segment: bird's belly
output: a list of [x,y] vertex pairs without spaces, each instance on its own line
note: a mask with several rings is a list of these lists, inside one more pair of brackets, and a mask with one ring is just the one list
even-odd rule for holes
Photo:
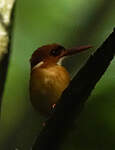
[[70,81],[70,78],[68,73],[65,69],[64,67],[57,65],[54,67],[53,67],[46,69],[37,69],[32,72],[30,82],[30,93],[31,101],[34,107],[39,111],[45,114],[47,114],[49,111],[52,105],[56,103],[60,97],[62,93],[68,85]]

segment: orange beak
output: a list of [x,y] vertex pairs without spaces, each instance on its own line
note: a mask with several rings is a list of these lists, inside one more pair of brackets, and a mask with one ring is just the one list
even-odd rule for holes
[[65,51],[64,52],[62,56],[61,57],[65,56],[69,56],[74,54],[82,52],[90,48],[92,48],[92,46],[88,45],[84,46],[82,46],[70,48]]

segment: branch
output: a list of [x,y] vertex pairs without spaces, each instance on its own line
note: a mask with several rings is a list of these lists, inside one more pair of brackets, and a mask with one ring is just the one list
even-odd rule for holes
[[57,104],[51,117],[46,121],[46,125],[45,126],[38,137],[34,145],[32,150],[58,150],[63,138],[64,138],[67,133],[72,126],[74,122],[79,116],[83,108],[85,103],[90,95],[95,86],[98,81],[102,76],[106,70],[114,56],[115,52],[115,29],[112,33],[106,40],[96,51],[88,60],[86,64],[84,66],[78,73],[71,82],[69,86],[64,92],[60,99],[59,103]]
[[[9,2],[8,1],[4,1],[4,3],[3,7],[0,12],[0,26],[1,24],[0,33],[1,33],[0,36],[0,110],[1,108],[2,98],[5,84],[7,73],[9,61],[11,50],[12,41],[11,40],[12,36],[12,32],[14,19],[14,5],[15,0],[13,0]],[[7,20],[4,19],[6,15],[7,15]]]

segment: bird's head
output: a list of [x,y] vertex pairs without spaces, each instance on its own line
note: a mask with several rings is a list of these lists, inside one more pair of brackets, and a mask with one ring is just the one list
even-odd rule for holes
[[39,48],[33,53],[31,58],[30,61],[31,65],[31,69],[42,62],[42,64],[45,63],[57,63],[59,62],[61,58],[75,54],[81,52],[90,48],[92,47],[88,45],[86,46],[73,47],[73,48],[66,49],[62,46],[58,44],[51,44],[49,45],[45,45]]

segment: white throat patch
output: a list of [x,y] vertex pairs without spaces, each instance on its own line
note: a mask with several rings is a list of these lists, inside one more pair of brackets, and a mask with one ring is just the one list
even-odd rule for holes
[[57,63],[58,65],[62,65],[62,61],[66,58],[64,57],[62,57],[62,59],[61,57]]

